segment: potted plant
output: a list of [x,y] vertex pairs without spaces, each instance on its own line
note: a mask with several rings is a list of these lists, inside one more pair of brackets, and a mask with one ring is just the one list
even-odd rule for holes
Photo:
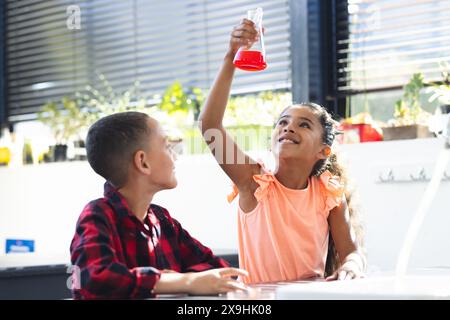
[[[229,98],[227,107],[225,113],[223,123],[226,128],[228,133],[233,136],[243,150],[248,151],[266,150],[270,144],[271,133],[281,111],[288,106],[292,104],[292,96],[290,92],[284,91],[264,91],[256,94],[236,95]],[[184,140],[184,146],[188,153],[192,154],[205,153],[209,153],[209,149],[204,141],[201,132],[197,128],[187,127],[182,133]]]
[[77,104],[83,108],[83,112],[89,124],[93,123],[100,118],[109,115],[120,112],[129,111],[137,111],[146,112],[147,98],[140,94],[140,83],[136,81],[126,90],[122,92],[118,92],[111,86],[109,82],[103,74],[97,74],[98,79],[96,85],[86,85],[84,91],[74,93]]
[[427,123],[430,115],[421,108],[420,93],[425,86],[424,81],[423,74],[419,73],[414,73],[407,85],[406,83],[403,89],[403,95],[402,99],[398,100],[395,105],[394,118],[388,122],[389,126],[383,127],[383,139],[388,140],[411,139],[432,137],[433,135],[429,130]]
[[198,118],[200,107],[204,98],[201,88],[193,87],[184,88],[179,81],[175,81],[174,83],[168,86],[158,106],[160,110],[167,112],[169,115],[173,116],[179,120],[186,122],[181,124],[191,124],[185,121],[196,121]]
[[280,113],[288,106],[292,104],[292,96],[290,92],[282,91],[264,91],[256,94],[235,95],[229,98],[223,122],[228,132],[240,146],[245,151],[269,149],[270,144],[270,139],[271,133]]
[[450,68],[447,63],[441,63],[441,67],[443,71],[441,72],[443,79],[440,83],[434,83],[429,87],[428,92],[431,92],[432,94],[429,99],[429,102],[433,102],[437,99],[440,103],[440,112],[446,114],[450,113],[450,76],[449,72]]
[[49,127],[53,135],[55,144],[50,147],[50,161],[67,161],[67,155],[68,143],[82,139],[80,136],[82,130],[87,126],[88,122],[87,114],[82,111],[78,105],[77,102],[67,97],[63,97],[61,102],[50,102],[43,106],[42,110],[38,114],[38,119],[43,123]]
[[88,85],[81,91],[76,92],[73,97],[66,97],[62,98],[61,102],[51,102],[44,105],[41,111],[38,115],[38,119],[51,128],[55,141],[55,145],[51,147],[50,154],[42,156],[44,161],[57,161],[66,160],[67,156],[68,142],[73,143],[73,155],[72,159],[79,160],[84,160],[86,157],[84,136],[88,127],[100,118],[115,113],[127,111],[137,111],[150,113],[149,109],[146,107],[147,101],[146,97],[140,95],[139,82],[134,82],[132,86],[127,90],[119,93],[114,90],[104,75],[97,74],[98,80],[96,85]]
[[166,114],[166,119],[158,119],[166,126],[170,142],[177,153],[183,153],[183,138],[193,126],[195,121],[197,121],[200,111],[200,107],[203,102],[204,96],[202,91],[200,88],[194,87],[183,88],[182,84],[178,81],[174,81],[171,85],[168,86],[157,107],[161,111]]
[[439,104],[435,111],[434,115],[430,121],[430,129],[438,135],[447,133],[446,129],[450,120],[450,76],[449,72],[450,68],[447,62],[441,62],[440,64],[442,77],[443,77],[442,81],[433,83],[431,85],[426,92],[431,93],[431,95],[428,101],[433,102],[437,100]]

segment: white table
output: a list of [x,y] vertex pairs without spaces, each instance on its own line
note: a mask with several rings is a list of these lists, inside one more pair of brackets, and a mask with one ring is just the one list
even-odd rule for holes
[[320,282],[297,283],[280,286],[276,289],[276,298],[283,300],[408,300],[412,299],[427,300],[434,300],[441,299],[450,300],[450,268],[429,268],[423,269],[415,270],[401,278],[396,278],[393,273],[388,273],[370,276],[363,279],[344,281]]

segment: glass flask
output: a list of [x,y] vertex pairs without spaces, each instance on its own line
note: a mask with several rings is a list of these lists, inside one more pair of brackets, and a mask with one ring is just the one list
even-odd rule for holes
[[248,10],[247,14],[247,18],[255,23],[255,27],[258,33],[259,39],[251,47],[245,46],[240,47],[236,54],[233,62],[236,67],[246,71],[258,71],[263,70],[267,67],[266,60],[264,41],[262,29],[263,8],[258,8],[254,10]]

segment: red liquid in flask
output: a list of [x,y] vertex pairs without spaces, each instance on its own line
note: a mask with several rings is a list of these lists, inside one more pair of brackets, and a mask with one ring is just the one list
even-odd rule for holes
[[262,54],[260,51],[244,50],[240,50],[242,51],[238,51],[233,62],[235,66],[243,70],[248,71],[257,71],[264,70],[267,66]]

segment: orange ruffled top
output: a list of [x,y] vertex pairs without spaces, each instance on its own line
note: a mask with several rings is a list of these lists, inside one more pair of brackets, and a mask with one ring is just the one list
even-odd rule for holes
[[[245,213],[239,206],[238,215],[239,259],[240,267],[249,271],[249,276],[242,279],[246,283],[255,283],[299,280],[314,277],[323,277],[328,248],[329,229],[327,220],[330,210],[337,206],[341,203],[344,189],[337,177],[326,171],[319,177],[309,177],[307,188],[300,190],[290,189],[282,185],[271,172],[262,167],[263,174],[254,175],[254,179],[259,185],[254,194],[258,202],[257,206],[251,212]],[[235,185],[233,192],[228,198],[230,203],[239,193]]]

